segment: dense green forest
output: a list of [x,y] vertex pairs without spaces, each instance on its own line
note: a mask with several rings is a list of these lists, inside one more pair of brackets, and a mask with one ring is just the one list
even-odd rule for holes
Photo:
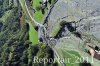
[[[33,43],[29,41],[29,28],[28,23],[25,22],[23,18],[23,22],[22,20],[21,22],[22,18],[21,18],[23,15],[25,19],[25,16],[23,14],[23,12],[18,0],[0,0],[0,66],[42,66],[46,65],[51,66],[58,66],[57,63],[52,63],[54,64],[48,63],[44,63],[46,64],[42,63],[38,64],[39,63],[33,63],[33,58],[36,56],[40,58],[52,58],[53,60],[54,56],[53,58],[53,53],[52,49],[44,44],[37,44],[33,46],[32,44]],[[14,3],[15,2],[17,3]]]

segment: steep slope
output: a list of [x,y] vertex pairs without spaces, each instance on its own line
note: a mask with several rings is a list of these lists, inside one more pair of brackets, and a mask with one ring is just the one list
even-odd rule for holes
[[[35,56],[39,57],[40,58],[53,58],[53,53],[52,49],[48,46],[47,46],[44,44],[38,44],[33,46],[29,39],[29,34],[30,28],[29,30],[29,25],[26,21],[26,19],[25,21],[26,17],[22,10],[22,8],[18,0],[0,0],[0,66],[36,66],[36,65],[40,66],[44,66],[44,63],[39,63],[41,64],[35,63],[34,64],[34,60],[33,62]],[[45,63],[48,65],[54,66],[58,63],[50,64],[52,63]]]

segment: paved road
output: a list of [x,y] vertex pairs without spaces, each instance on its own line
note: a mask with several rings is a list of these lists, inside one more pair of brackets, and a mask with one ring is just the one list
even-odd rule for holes
[[[24,0],[25,4],[25,5],[20,1],[22,0],[19,0],[20,4],[24,6],[25,6],[26,12],[29,14],[26,16],[30,16],[29,17],[32,22],[30,23],[34,26],[32,27],[37,26],[39,26],[39,30],[38,31],[39,33],[37,34],[41,35],[41,29],[45,30],[44,31],[45,38],[47,34],[46,35],[46,30],[45,26],[39,23],[32,17],[30,13],[27,5],[25,0]],[[55,57],[58,58],[59,58],[59,56],[54,48],[52,48],[55,54]],[[63,63],[59,63],[63,66],[65,66],[65,64]],[[52,46],[50,45],[49,45],[50,47]]]
[[[60,57],[55,48],[53,48],[55,58],[60,58]],[[60,61],[62,60],[57,60],[59,61],[61,66],[65,66],[67,65],[63,62]]]
[[45,37],[46,37],[46,30],[45,26],[41,24],[34,19],[30,13],[27,5],[25,0],[23,0],[24,4],[23,5],[22,0],[19,0],[19,1],[22,6],[26,6],[23,8],[26,10],[28,18],[32,21],[30,21],[33,26],[33,27],[38,26],[39,28],[38,32],[40,33],[38,33],[40,37],[41,33],[39,32],[41,32],[41,28],[43,28]]

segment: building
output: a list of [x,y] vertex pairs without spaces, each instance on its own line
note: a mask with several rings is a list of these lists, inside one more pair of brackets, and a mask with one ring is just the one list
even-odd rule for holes
[[44,9],[46,7],[49,0],[42,0],[42,9]]
[[99,60],[100,60],[100,51],[95,49],[94,47],[90,46],[88,47],[90,47],[89,52],[91,56]]
[[50,0],[42,0],[43,5],[44,4],[48,2]]

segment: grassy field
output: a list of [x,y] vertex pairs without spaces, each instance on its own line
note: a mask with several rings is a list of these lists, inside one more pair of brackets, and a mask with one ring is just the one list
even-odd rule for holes
[[31,24],[28,25],[30,25],[29,38],[33,45],[36,44],[38,44],[38,33],[37,32]]
[[[41,11],[41,8],[40,10],[35,12],[34,15],[34,17],[36,21],[41,22],[42,21],[44,16]],[[32,0],[33,4],[33,7],[36,9],[38,6],[42,7],[42,4],[40,4],[41,0]],[[51,3],[53,3],[57,0],[52,0]],[[48,3],[48,7],[49,6],[52,4]],[[45,7],[45,13],[47,11]]]
[[56,25],[54,29],[52,30],[50,35],[51,37],[55,37],[58,33],[61,27],[60,25]]
[[53,37],[55,37],[58,33],[62,26],[60,24],[61,21],[59,20],[58,19],[55,25],[54,25],[51,31],[51,32],[50,36]]
[[75,63],[75,60],[76,62],[78,58],[81,59],[81,56],[78,50],[77,51],[79,43],[78,41],[82,42],[81,41],[81,40],[73,35],[72,34],[68,37],[60,39],[60,42],[56,44],[58,45],[55,46],[55,50],[56,48],[58,55],[59,53],[59,57],[64,58],[66,59],[71,58],[70,62],[69,63],[67,59],[66,64],[66,66],[79,66],[80,61],[78,59],[78,63]]
[[40,23],[41,23],[41,22],[43,19],[43,15],[41,11],[36,11],[38,12],[34,13],[34,19]]
[[[81,57],[78,52],[74,51],[64,51],[63,49],[62,54],[63,52],[63,57],[67,59],[65,62],[66,66],[79,66],[80,61],[76,59],[80,58],[81,58]],[[70,59],[68,62],[69,57]]]
[[[43,15],[40,9],[38,12],[37,10],[34,14],[34,17],[36,21],[41,22],[43,19]],[[41,6],[42,6],[40,3],[41,0],[32,0],[33,2],[33,6],[36,10],[36,7]]]
[[39,2],[42,0],[31,0],[33,1],[33,5],[35,8],[39,5],[41,4]]
[[[34,44],[38,44],[38,34],[35,30],[30,21],[28,22],[30,22],[29,25],[30,28],[29,33],[29,39],[32,43],[34,46]],[[21,4],[23,10],[25,15],[28,17],[30,16],[28,14],[25,7],[25,3],[24,0],[20,0]]]

